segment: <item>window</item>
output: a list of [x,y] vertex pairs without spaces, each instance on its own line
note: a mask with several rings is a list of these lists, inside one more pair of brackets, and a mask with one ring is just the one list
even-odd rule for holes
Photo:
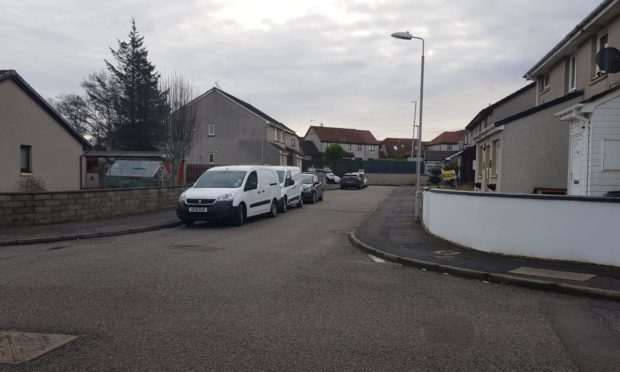
[[568,92],[571,92],[576,89],[576,56],[571,56],[568,61]]
[[353,150],[352,149],[352,144],[349,144],[349,151]]
[[20,148],[20,169],[21,173],[32,173],[31,150],[31,146],[27,145],[21,145]]
[[549,89],[549,81],[550,79],[549,72],[546,72],[545,74],[539,77],[538,82],[539,88],[539,92],[542,93]]
[[369,151],[372,152],[374,152],[374,146],[372,145],[369,146]]
[[362,151],[362,146],[360,143],[358,146],[358,151]]
[[593,77],[595,78],[606,72],[600,69],[596,63],[596,54],[602,49],[608,47],[608,34],[606,30],[597,36],[593,43],[592,56],[592,65],[594,66],[593,71]]
[[213,153],[208,153],[208,164],[215,164],[215,154]]
[[493,176],[497,176],[498,166],[498,158],[499,140],[495,140],[492,144],[491,163],[491,175]]
[[208,136],[213,137],[211,136],[215,136],[215,124],[211,123],[209,124],[208,125]]
[[297,139],[293,138],[291,140],[291,147],[295,148],[296,144],[296,140]]
[[283,132],[281,129],[279,132],[279,138],[281,142],[284,142],[283,137]]
[[278,130],[274,128],[274,140],[276,140],[277,142],[278,136]]

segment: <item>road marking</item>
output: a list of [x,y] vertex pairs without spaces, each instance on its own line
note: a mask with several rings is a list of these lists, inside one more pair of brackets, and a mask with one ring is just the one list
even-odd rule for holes
[[48,334],[24,332],[0,331],[0,363],[17,364],[28,361],[51,351],[77,338],[77,336],[57,334]]
[[368,258],[372,261],[376,263],[385,263],[387,262],[383,259],[370,254],[368,254]]
[[597,275],[590,274],[578,273],[572,272],[560,271],[545,269],[541,269],[526,267],[522,267],[509,271],[511,273],[535,276],[569,280],[576,281],[586,281],[592,279]]

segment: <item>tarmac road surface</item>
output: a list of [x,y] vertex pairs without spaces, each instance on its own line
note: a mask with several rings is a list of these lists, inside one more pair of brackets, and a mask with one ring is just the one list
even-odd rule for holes
[[268,370],[272,371],[361,370],[491,370],[530,371],[620,370],[620,304],[457,278],[393,264],[374,262],[349,243],[348,232],[391,193],[389,187],[370,187],[361,191],[327,191],[325,201],[270,218],[256,218],[239,228],[211,223],[116,237],[35,245],[0,247],[0,329],[76,335],[80,338],[32,361],[15,366],[0,364],[0,370],[56,371],[115,370]]

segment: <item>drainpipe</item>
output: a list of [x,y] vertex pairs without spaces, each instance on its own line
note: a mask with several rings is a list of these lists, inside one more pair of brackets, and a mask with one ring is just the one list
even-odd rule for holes
[[590,155],[591,153],[589,137],[590,139],[590,122],[589,117],[585,114],[581,112],[583,105],[579,105],[573,108],[572,116],[576,119],[582,123],[582,127],[584,130],[584,140],[586,144],[586,150],[585,169],[584,180],[586,188],[586,196],[590,194],[589,173]]

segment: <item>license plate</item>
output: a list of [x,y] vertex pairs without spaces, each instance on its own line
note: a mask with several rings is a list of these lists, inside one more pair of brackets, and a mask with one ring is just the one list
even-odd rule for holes
[[189,207],[189,212],[198,213],[206,213],[207,211],[207,207]]

